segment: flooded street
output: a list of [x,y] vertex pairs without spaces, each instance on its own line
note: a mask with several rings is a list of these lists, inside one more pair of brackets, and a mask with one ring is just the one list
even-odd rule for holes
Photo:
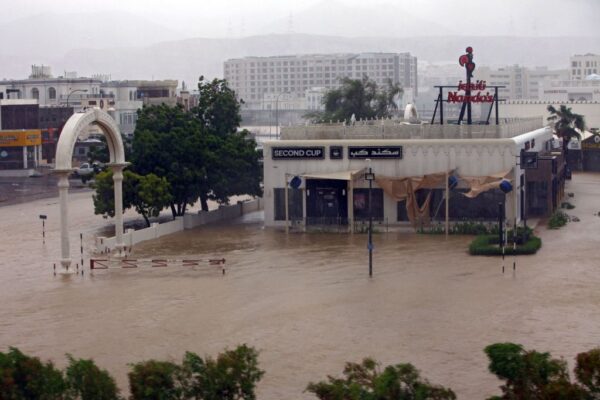
[[[151,358],[180,360],[186,350],[210,355],[245,342],[260,349],[260,366],[267,371],[257,390],[259,400],[312,398],[303,392],[306,383],[341,373],[344,362],[371,356],[385,364],[411,361],[432,382],[451,387],[461,399],[482,399],[498,392],[499,382],[488,372],[483,347],[494,342],[511,341],[565,358],[572,368],[575,354],[600,345],[600,254],[598,250],[600,221],[600,174],[577,174],[565,190],[576,194],[570,201],[577,207],[567,213],[582,219],[554,232],[540,226],[537,230],[544,243],[538,255],[517,257],[517,271],[502,274],[500,258],[468,257],[466,250],[472,237],[431,235],[391,232],[374,235],[374,278],[368,279],[366,234],[289,234],[264,228],[256,215],[244,222],[203,227],[137,245],[132,258],[192,258],[225,257],[228,271],[224,277],[216,267],[103,271],[72,278],[53,277],[51,264],[59,259],[58,199],[39,200],[23,204],[0,207],[0,349],[12,346],[64,366],[66,353],[93,358],[116,377],[122,389],[126,389],[127,363]],[[70,197],[71,251],[75,262],[79,257],[79,233],[83,233],[86,252],[91,248],[94,233],[105,230],[110,221],[94,215],[90,193],[77,193]],[[40,214],[47,214],[46,245],[42,245]]]

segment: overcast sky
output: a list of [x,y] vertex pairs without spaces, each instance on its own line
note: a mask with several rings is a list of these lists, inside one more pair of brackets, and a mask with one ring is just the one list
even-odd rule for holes
[[[294,25],[294,16],[318,4],[328,3],[327,0],[110,0],[91,1],[77,0],[0,0],[3,11],[0,15],[0,23],[42,13],[121,12],[127,12],[165,25],[187,36],[207,35],[222,36],[226,35],[245,36],[260,33],[259,28],[279,17],[289,20],[289,28],[296,32],[309,33],[310,27]],[[429,20],[468,34],[481,35],[527,35],[531,36],[570,35],[600,36],[600,25],[598,21],[600,14],[600,0],[370,0],[366,1],[350,0],[332,0],[343,5],[368,9],[390,6],[398,13],[404,11],[422,19]],[[425,26],[423,31],[415,34],[427,35],[427,30]],[[352,32],[344,32],[344,36],[352,36]]]

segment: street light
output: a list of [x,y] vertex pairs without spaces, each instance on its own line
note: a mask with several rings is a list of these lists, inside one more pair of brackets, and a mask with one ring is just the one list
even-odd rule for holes
[[366,159],[368,167],[367,171],[364,175],[364,179],[369,182],[368,203],[369,222],[368,235],[368,242],[369,264],[369,277],[372,277],[373,272],[372,263],[372,253],[373,249],[372,234],[372,183],[375,178],[375,174],[372,172],[371,163],[371,159]]
[[69,99],[71,95],[72,94],[78,92],[86,93],[89,91],[86,89],[77,89],[70,91],[67,97],[66,106],[69,107]]
[[289,92],[282,92],[277,95],[276,100],[275,117],[276,121],[276,135],[279,136],[279,131],[278,114],[278,107],[279,97],[283,94],[289,94]]

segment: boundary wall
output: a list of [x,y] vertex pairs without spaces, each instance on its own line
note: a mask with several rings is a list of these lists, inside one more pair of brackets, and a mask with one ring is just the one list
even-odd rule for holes
[[[263,210],[264,203],[262,198],[257,198],[252,200],[240,202],[231,205],[221,206],[217,209],[206,212],[201,210],[196,214],[187,214],[182,217],[177,217],[175,220],[163,223],[152,223],[150,227],[137,230],[131,229],[127,229],[123,236],[123,244],[129,248],[141,242],[158,238],[188,229],[192,229],[200,226],[223,221],[231,220],[252,212]],[[96,252],[108,252],[113,250],[116,245],[116,237],[103,237],[97,236],[95,242]]]

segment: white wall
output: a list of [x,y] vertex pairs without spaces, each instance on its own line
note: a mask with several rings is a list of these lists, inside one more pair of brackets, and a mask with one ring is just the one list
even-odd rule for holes
[[556,102],[518,101],[502,103],[499,108],[500,116],[504,118],[521,118],[537,116],[543,116],[545,122],[550,115],[546,108],[550,104],[557,108],[562,104],[571,108],[573,112],[580,114],[584,116],[588,129],[593,128],[600,128],[600,102],[588,102],[574,103]]

